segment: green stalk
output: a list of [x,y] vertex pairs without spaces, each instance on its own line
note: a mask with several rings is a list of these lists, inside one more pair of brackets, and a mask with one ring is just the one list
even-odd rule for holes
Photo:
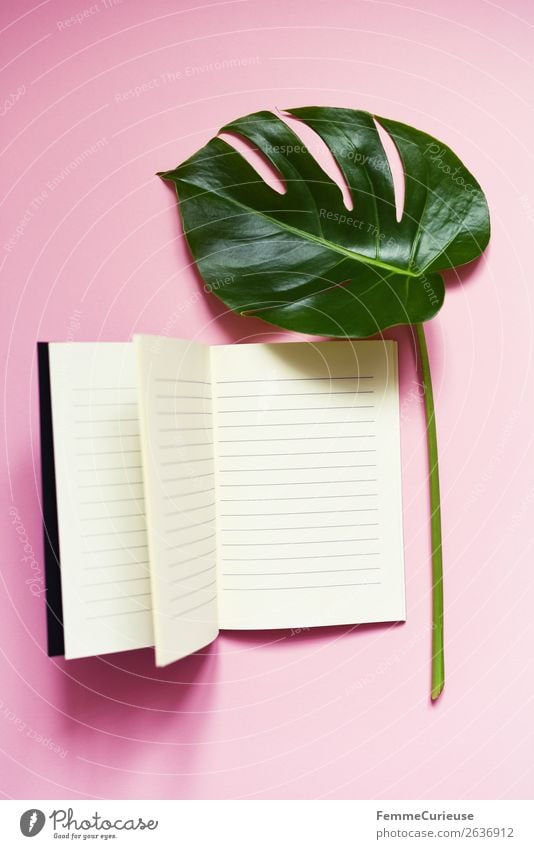
[[444,668],[443,607],[443,576],[440,493],[436,423],[430,366],[423,324],[416,324],[415,328],[420,361],[420,366],[424,389],[424,395],[427,430],[427,440],[431,518],[432,580],[432,653],[431,698],[436,701],[443,689],[445,677]]

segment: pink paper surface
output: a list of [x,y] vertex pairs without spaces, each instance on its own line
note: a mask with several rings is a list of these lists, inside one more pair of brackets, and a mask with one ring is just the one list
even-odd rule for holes
[[[478,0],[387,2],[294,0],[215,2],[117,0],[28,2],[2,3],[3,75],[1,201],[3,214],[1,335],[5,367],[2,578],[0,729],[1,791],[13,798],[528,798],[533,789],[533,526],[534,496],[531,249],[534,238],[534,195],[532,155],[532,5],[526,0],[499,5]],[[227,633],[205,651],[163,670],[155,670],[151,651],[71,662],[46,657],[39,477],[39,445],[35,340],[126,340],[135,332],[165,333],[212,343],[276,340],[285,336],[264,324],[227,314],[220,301],[203,293],[181,236],[174,194],[154,173],[174,166],[207,141],[224,122],[251,111],[310,104],[359,107],[418,126],[449,144],[475,173],[489,197],[493,228],[491,247],[477,264],[449,276],[446,306],[427,327],[438,415],[444,529],[447,685],[439,704],[430,705],[430,555],[424,419],[410,336],[406,328],[387,334],[400,342],[404,514],[408,617],[406,624],[301,632]]]

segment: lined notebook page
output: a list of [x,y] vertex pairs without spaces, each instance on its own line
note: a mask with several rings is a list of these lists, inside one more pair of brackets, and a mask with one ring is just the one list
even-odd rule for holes
[[147,336],[134,337],[137,360],[146,504],[154,611],[154,627],[157,665],[164,665],[190,654],[213,640],[218,634],[215,521],[215,503],[210,365],[209,348],[197,343]]
[[219,592],[219,623],[221,628],[281,628],[401,620],[405,618],[402,539],[397,351],[395,342],[329,342],[215,347],[211,349],[216,459]]
[[66,659],[153,646],[151,599],[140,448],[134,351],[131,344],[101,343],[51,343],[49,347],[63,603]]

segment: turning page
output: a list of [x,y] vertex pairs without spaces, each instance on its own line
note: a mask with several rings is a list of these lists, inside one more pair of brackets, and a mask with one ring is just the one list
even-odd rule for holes
[[114,343],[49,343],[49,354],[57,500],[65,645],[65,657],[69,659],[144,647],[153,645],[152,612],[139,433],[135,361],[133,345]]
[[211,348],[217,503],[217,551],[220,627],[234,629],[288,628],[403,620],[405,616],[402,525],[397,348],[394,341],[338,342],[224,346]]
[[197,343],[151,336],[135,336],[134,341],[137,357],[142,446],[154,620],[156,661],[158,665],[168,664],[201,648],[213,640],[218,634],[216,556],[215,499],[210,363],[209,348]]

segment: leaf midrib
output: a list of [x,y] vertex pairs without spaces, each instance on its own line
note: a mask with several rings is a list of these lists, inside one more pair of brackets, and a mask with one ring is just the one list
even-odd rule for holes
[[[377,259],[369,257],[347,249],[328,240],[301,230],[286,223],[281,222],[262,211],[249,206],[210,189],[203,189],[202,194],[212,194],[244,210],[261,216],[274,225],[288,232],[329,249],[357,262],[377,267],[387,271],[407,277],[417,278],[421,275],[399,266],[394,266]],[[178,181],[197,189],[200,187],[195,183],[179,177]],[[194,200],[197,196],[188,198],[187,200]]]

